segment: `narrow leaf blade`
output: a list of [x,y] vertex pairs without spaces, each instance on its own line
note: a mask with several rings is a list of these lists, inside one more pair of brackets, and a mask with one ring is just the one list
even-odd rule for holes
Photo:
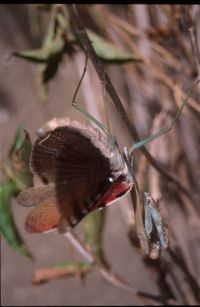
[[17,192],[18,192],[18,188],[15,183],[11,181],[7,181],[0,186],[0,231],[6,240],[12,247],[12,248],[20,253],[25,256],[32,257],[31,253],[30,252],[23,241],[15,225],[12,215],[10,205],[12,196]]
[[137,61],[141,61],[141,59],[137,57],[136,57],[132,54],[121,50],[119,49],[111,43],[107,41],[103,38],[92,31],[91,30],[87,30],[87,33],[89,37],[98,56],[103,60],[110,62],[118,62]]

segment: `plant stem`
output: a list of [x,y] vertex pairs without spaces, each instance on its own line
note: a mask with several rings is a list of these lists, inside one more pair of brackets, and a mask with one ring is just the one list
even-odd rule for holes
[[[81,18],[77,10],[77,6],[71,3],[68,7],[69,12],[73,25],[81,46],[87,54],[91,60],[98,75],[100,80],[105,82],[105,87],[118,111],[121,118],[124,122],[128,130],[132,136],[135,142],[139,142],[140,140],[136,129],[133,123],[131,123],[127,115],[120,99],[109,77],[106,72],[103,64],[96,54],[87,34],[84,26],[81,20]],[[194,203],[196,203],[196,199],[188,188],[180,182],[180,179],[173,173],[169,172],[160,165],[148,151],[145,147],[140,148],[140,149],[147,159],[152,166],[158,171],[169,181],[174,182],[179,189]]]

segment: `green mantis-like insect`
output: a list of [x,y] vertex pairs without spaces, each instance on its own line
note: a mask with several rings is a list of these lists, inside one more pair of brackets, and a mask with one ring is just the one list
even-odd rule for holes
[[[135,198],[135,204],[134,208],[135,212],[136,229],[142,250],[147,254],[153,259],[158,258],[162,250],[166,249],[168,245],[168,223],[167,218],[163,216],[159,207],[158,201],[154,200],[150,193],[146,192],[142,196],[139,189],[137,181],[134,174],[133,167],[133,154],[134,150],[138,149],[152,141],[162,135],[170,131],[181,114],[184,107],[193,90],[191,91],[184,100],[176,115],[172,121],[169,127],[164,128],[155,134],[149,137],[134,144],[129,150],[125,146],[121,154],[126,163],[133,180],[133,186]],[[95,118],[91,114],[81,107],[76,103],[76,97],[80,86],[86,71],[87,64],[88,58],[86,54],[84,70],[79,83],[77,87],[72,101],[73,101],[72,105],[81,112],[95,124],[99,128],[107,135],[110,143],[112,150],[120,150],[115,137],[110,131],[110,126],[108,122],[108,128]],[[103,90],[105,96],[105,88],[103,83]],[[199,81],[198,79],[194,86],[195,87]],[[108,121],[108,115],[106,120]]]
[[[72,102],[73,106],[82,113],[94,123],[96,127],[86,126],[68,118],[58,119],[52,119],[37,131],[38,137],[33,147],[30,162],[30,166],[32,173],[40,177],[44,185],[37,187],[33,187],[21,192],[18,197],[18,202],[23,205],[36,207],[29,214],[26,220],[26,230],[33,233],[39,233],[48,231],[57,228],[62,233],[67,233],[81,221],[86,216],[90,213],[113,203],[132,190],[134,193],[134,205],[136,230],[142,250],[152,258],[157,258],[162,250],[168,247],[168,226],[167,219],[163,217],[158,204],[149,193],[141,194],[133,169],[133,156],[134,150],[139,148],[152,141],[161,135],[171,130],[174,124],[180,115],[185,104],[191,93],[185,99],[169,127],[163,129],[150,137],[135,144],[129,149],[125,146],[122,151],[119,148],[116,137],[111,133],[109,122],[107,115],[107,127],[88,112],[76,103],[76,97],[86,71],[88,56],[86,56],[84,70],[75,92]],[[103,91],[105,99],[105,87],[103,82]]]

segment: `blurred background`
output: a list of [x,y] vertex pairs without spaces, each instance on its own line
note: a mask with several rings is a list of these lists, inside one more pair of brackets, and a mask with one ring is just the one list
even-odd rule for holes
[[[81,277],[77,268],[73,276],[63,276],[61,271],[51,280],[46,275],[42,283],[36,279],[36,273],[42,268],[54,268],[58,264],[69,261],[75,264],[83,259],[72,246],[65,237],[55,232],[37,235],[28,234],[23,227],[29,209],[18,205],[15,198],[22,186],[13,189],[7,198],[4,197],[6,184],[17,184],[12,174],[21,176],[19,164],[14,163],[16,144],[12,147],[20,124],[29,134],[32,144],[36,138],[36,130],[53,117],[65,117],[92,124],[87,118],[72,106],[72,99],[84,67],[85,56],[77,39],[67,6],[61,5],[1,5],[0,16],[0,46],[1,52],[0,75],[0,121],[1,167],[1,204],[0,208],[1,244],[1,304],[5,306],[42,305],[94,305],[183,304],[196,305],[200,303],[200,215],[199,202],[200,172],[199,155],[200,121],[199,86],[195,88],[181,116],[171,131],[146,146],[156,162],[165,169],[165,174],[158,172],[140,150],[134,152],[134,170],[141,191],[149,191],[155,199],[159,198],[169,222],[169,248],[163,252],[159,259],[153,260],[143,254],[136,239],[133,211],[129,195],[99,213],[95,217],[101,225],[97,236],[88,239],[88,228],[90,234],[95,232],[92,227],[94,220],[85,219],[74,229],[80,238],[88,244],[98,246],[113,270],[124,282],[118,284],[115,280],[107,281],[95,268]],[[137,130],[140,138],[144,138],[170,125],[178,109],[195,82],[199,79],[200,10],[199,5],[78,5],[78,11],[97,54],[102,60],[132,124]],[[107,93],[104,97],[102,85],[90,60],[77,99],[78,103],[89,111],[92,115],[106,124],[106,111],[111,127],[121,147],[125,146],[130,147],[134,140]],[[33,256],[33,260],[19,253],[23,241]],[[9,232],[20,235],[22,240],[9,239]],[[169,172],[177,179],[169,180]],[[32,186],[25,181],[24,185]]]

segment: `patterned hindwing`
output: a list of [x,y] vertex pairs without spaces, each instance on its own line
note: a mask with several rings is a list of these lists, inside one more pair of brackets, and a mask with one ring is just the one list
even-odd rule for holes
[[96,202],[99,200],[109,187],[111,183],[109,180],[112,176],[112,172],[109,158],[105,157],[101,150],[94,145],[91,140],[76,129],[72,129],[69,127],[58,128],[66,131],[69,135],[62,147],[58,150],[54,165],[56,194],[57,202],[62,216],[66,223],[65,224],[71,227],[75,226],[87,213],[91,211]]

